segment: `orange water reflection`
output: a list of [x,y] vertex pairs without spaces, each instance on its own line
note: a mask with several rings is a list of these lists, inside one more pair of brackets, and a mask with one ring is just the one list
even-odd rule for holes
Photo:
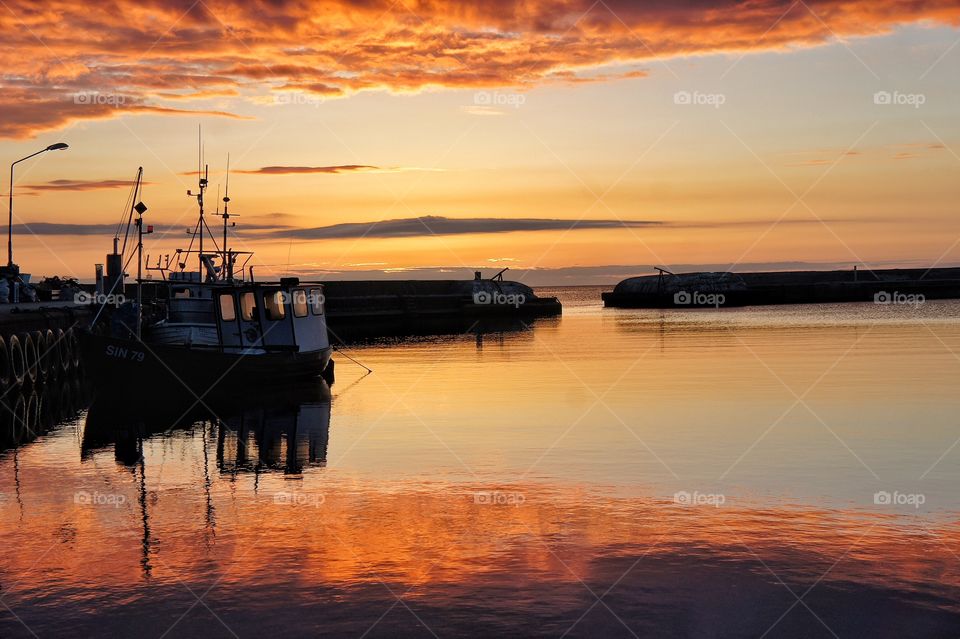
[[[960,624],[960,503],[954,494],[958,467],[948,447],[954,440],[956,360],[945,346],[960,345],[960,327],[933,316],[924,323],[864,321],[854,313],[821,327],[814,316],[759,318],[733,313],[704,327],[696,314],[668,317],[575,309],[562,319],[514,334],[354,347],[351,352],[377,371],[366,379],[342,366],[333,395],[241,397],[184,415],[177,401],[150,408],[99,411],[54,428],[0,457],[0,602],[0,631],[5,636],[53,635],[140,636],[252,635],[431,636],[482,634],[576,636],[782,636],[949,636]],[[924,494],[924,506],[883,507],[872,498],[883,489]],[[680,496],[722,496],[722,503],[684,503]],[[784,411],[817,380],[805,398],[811,410]]]

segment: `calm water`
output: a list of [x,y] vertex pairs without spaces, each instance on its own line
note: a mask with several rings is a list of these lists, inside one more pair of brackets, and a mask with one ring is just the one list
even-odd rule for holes
[[556,289],[565,303],[564,315],[513,333],[460,336],[356,346],[347,351],[376,371],[370,375],[340,357],[333,392],[313,386],[260,396],[204,399],[208,407],[190,407],[194,398],[139,398],[128,407],[97,400],[91,409],[81,383],[6,403],[41,434],[19,432],[5,409],[0,443],[0,636],[136,637],[384,636],[951,637],[960,635],[960,396],[960,303],[934,301],[918,307],[862,304],[681,312],[601,309],[598,289]]

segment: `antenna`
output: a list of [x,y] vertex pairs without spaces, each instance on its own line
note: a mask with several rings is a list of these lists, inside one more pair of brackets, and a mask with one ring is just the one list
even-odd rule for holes
[[199,239],[199,254],[201,279],[203,276],[204,269],[203,258],[203,254],[204,228],[205,224],[204,219],[204,209],[203,194],[208,184],[208,173],[209,169],[208,165],[204,165],[203,173],[200,182],[199,209],[199,221],[198,225]]
[[229,201],[229,177],[230,163],[229,152],[227,156],[227,161],[225,179],[225,187],[223,200],[224,204],[224,209],[226,213],[227,204]]
[[228,152],[227,159],[224,196],[222,200],[224,205],[222,217],[223,221],[223,276],[225,281],[232,281],[233,277],[233,259],[228,247],[228,221],[230,217],[228,212],[229,196],[229,181],[230,157]]
[[[187,190],[187,195],[191,197],[196,197],[199,209],[199,217],[195,231],[187,231],[193,234],[190,245],[191,250],[195,239],[199,233],[199,267],[201,279],[204,271],[203,254],[203,234],[205,226],[204,217],[204,193],[208,185],[209,170],[209,166],[203,164],[204,151],[204,147],[202,139],[202,130],[198,124],[198,192],[193,194],[192,190]],[[185,267],[184,263],[181,262],[181,272]]]

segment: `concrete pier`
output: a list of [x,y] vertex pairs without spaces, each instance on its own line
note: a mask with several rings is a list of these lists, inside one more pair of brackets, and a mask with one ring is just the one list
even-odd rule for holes
[[516,282],[489,280],[457,280],[423,281],[332,281],[324,283],[328,326],[334,340],[410,335],[447,334],[481,330],[499,330],[522,327],[524,323],[539,317],[560,315],[562,311],[561,303],[554,297],[538,297],[530,287]]
[[960,268],[931,268],[927,269],[893,269],[733,273],[668,273],[630,278],[621,282],[610,292],[601,293],[605,306],[625,308],[673,308],[854,302],[895,303],[899,300],[960,298]]

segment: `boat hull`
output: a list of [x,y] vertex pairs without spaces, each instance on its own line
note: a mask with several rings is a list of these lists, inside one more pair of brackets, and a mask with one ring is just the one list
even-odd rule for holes
[[329,364],[332,351],[331,347],[309,352],[283,352],[252,354],[226,353],[219,350],[149,343],[82,332],[81,342],[84,364],[96,383],[163,385],[175,388],[186,386],[199,393],[205,393],[220,387],[232,388],[268,384],[279,384],[321,376]]

